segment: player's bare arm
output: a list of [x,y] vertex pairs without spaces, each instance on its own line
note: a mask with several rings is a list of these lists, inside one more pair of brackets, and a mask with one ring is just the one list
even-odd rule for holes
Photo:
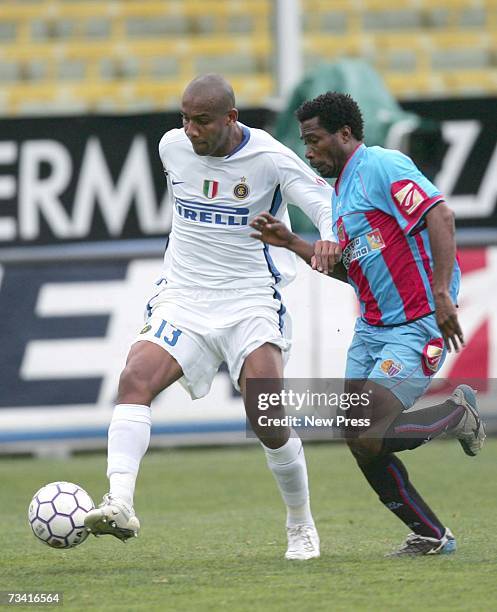
[[453,349],[457,353],[464,344],[464,337],[459,323],[455,306],[449,294],[449,290],[456,253],[455,236],[454,215],[445,202],[441,202],[430,210],[426,216],[426,220],[430,244],[432,251],[434,267],[433,272],[433,292],[435,303],[435,313],[437,322],[449,352]]
[[338,244],[327,240],[319,240],[313,244],[308,242],[289,230],[286,225],[268,213],[262,213],[249,224],[257,231],[250,236],[268,244],[286,248],[298,255],[315,270],[344,282],[348,282],[345,267],[340,263],[341,251]]
[[[297,252],[309,265],[313,252],[313,248],[311,244],[301,239],[294,233],[290,231],[286,225],[274,217],[269,213],[263,212],[251,221],[250,226],[257,231],[250,234],[250,236],[273,246],[283,247],[296,252],[294,249],[296,245],[301,246],[301,254]],[[300,245],[299,242],[304,243]]]
[[326,275],[331,275],[347,283],[347,275],[343,264],[339,265],[341,261],[342,252],[338,243],[326,240],[318,240],[314,245],[314,255],[311,261],[311,267]]

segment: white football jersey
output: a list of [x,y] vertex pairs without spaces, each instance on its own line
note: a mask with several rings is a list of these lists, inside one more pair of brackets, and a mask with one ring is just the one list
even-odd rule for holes
[[188,287],[237,289],[286,284],[295,278],[295,255],[286,249],[268,246],[249,236],[254,231],[249,225],[250,220],[266,210],[289,225],[287,202],[299,206],[319,230],[323,239],[333,240],[331,212],[331,187],[317,175],[289,149],[277,141],[265,131],[239,124],[243,131],[243,141],[226,157],[198,156],[183,129],[171,129],[161,138],[159,152],[167,178],[169,192],[174,209],[172,227],[164,258],[163,276],[169,287]]

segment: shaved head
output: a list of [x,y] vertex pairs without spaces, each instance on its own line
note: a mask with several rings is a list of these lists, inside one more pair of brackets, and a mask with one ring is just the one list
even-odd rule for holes
[[208,74],[197,77],[189,83],[183,94],[181,102],[181,112],[184,130],[192,145],[194,152],[199,155],[222,156],[227,155],[242,140],[242,128],[237,124],[238,116],[233,89],[223,76],[216,74]]
[[228,112],[235,107],[235,98],[233,88],[223,76],[216,74],[208,74],[197,77],[189,83],[184,92],[183,97],[183,101],[194,101],[206,109],[213,111],[218,111],[224,113]]

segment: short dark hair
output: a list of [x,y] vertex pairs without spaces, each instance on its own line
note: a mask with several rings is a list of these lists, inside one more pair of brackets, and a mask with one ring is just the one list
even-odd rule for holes
[[350,127],[353,136],[358,140],[363,140],[363,136],[364,124],[361,112],[358,105],[350,95],[337,92],[328,92],[310,100],[306,101],[297,109],[295,114],[300,122],[316,117],[319,119],[319,124],[329,132],[333,134],[346,125]]

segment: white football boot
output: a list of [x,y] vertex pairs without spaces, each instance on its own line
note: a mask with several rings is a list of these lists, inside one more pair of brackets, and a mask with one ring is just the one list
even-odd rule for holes
[[456,387],[450,399],[456,403],[464,407],[466,412],[451,433],[454,436],[458,439],[465,453],[470,456],[474,456],[479,453],[484,443],[486,436],[483,423],[479,414],[476,397],[476,392],[468,385],[463,384]]
[[287,528],[288,547],[285,555],[285,559],[290,560],[304,560],[320,557],[320,543],[319,536],[316,529],[313,525],[303,524]]
[[91,510],[86,516],[84,520],[84,524],[88,532],[92,533],[96,536],[107,534],[112,535],[124,542],[128,539],[133,537],[137,537],[140,529],[140,524],[138,519],[135,514],[134,509],[122,500],[111,496],[110,494],[106,494],[98,508]]

